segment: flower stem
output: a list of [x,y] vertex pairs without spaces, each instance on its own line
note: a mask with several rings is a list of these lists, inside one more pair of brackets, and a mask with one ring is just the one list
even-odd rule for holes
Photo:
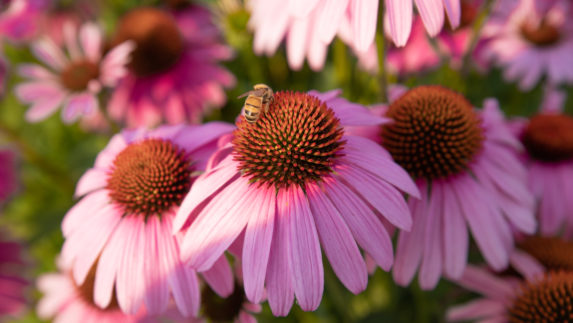
[[385,64],[386,58],[386,48],[384,30],[384,12],[383,7],[384,6],[380,5],[380,9],[378,14],[379,18],[379,26],[377,27],[376,38],[377,53],[378,63],[378,77],[380,88],[379,96],[380,102],[387,102],[388,98],[387,93],[388,80],[386,72]]
[[68,175],[70,174],[56,164],[47,159],[32,147],[14,130],[1,123],[0,124],[0,134],[4,136],[8,141],[16,146],[26,160],[39,168],[47,175],[51,177],[55,182],[59,183],[62,187],[68,191],[73,192],[75,185],[73,179]]
[[486,0],[482,5],[480,9],[479,13],[474,22],[472,28],[472,35],[466,52],[463,58],[461,71],[462,75],[467,75],[471,67],[472,55],[479,41],[482,29],[491,11],[494,1],[492,0]]

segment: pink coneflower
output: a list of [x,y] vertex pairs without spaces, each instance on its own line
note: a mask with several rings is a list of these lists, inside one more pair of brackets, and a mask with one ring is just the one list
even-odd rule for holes
[[0,317],[7,315],[15,315],[25,307],[26,301],[24,297],[24,292],[28,284],[27,281],[20,277],[21,275],[21,269],[23,262],[21,254],[22,252],[21,245],[15,242],[4,241],[0,241]]
[[[371,255],[383,269],[388,270],[393,262],[392,243],[382,221],[388,221],[400,228],[408,230],[411,224],[410,214],[400,190],[418,197],[418,191],[406,172],[395,164],[385,150],[368,139],[346,134],[343,126],[373,125],[388,122],[384,118],[373,116],[366,108],[337,97],[339,92],[322,93],[278,92],[268,110],[252,125],[240,117],[232,141],[214,154],[211,168],[197,180],[184,200],[174,223],[175,232],[181,230],[189,220],[194,220],[185,234],[182,246],[182,258],[199,271],[207,270],[239,236],[244,231],[242,257],[244,285],[247,298],[254,303],[260,303],[266,285],[270,307],[275,315],[285,315],[290,311],[295,295],[301,308],[307,311],[316,309],[321,300],[323,289],[323,269],[321,246],[340,280],[353,294],[363,291],[367,284],[367,270],[358,246]],[[371,166],[376,163],[383,164],[383,168],[374,170]]]
[[573,117],[561,113],[564,96],[556,92],[548,94],[541,112],[528,120],[520,119],[513,122],[514,129],[526,148],[526,152],[522,156],[528,169],[529,178],[528,185],[538,203],[538,219],[541,234],[550,235],[565,230],[567,234],[573,234],[573,215],[571,211],[573,207],[573,184],[570,180],[573,176]]
[[[484,268],[468,266],[462,276],[457,283],[469,290],[483,295],[484,297],[449,309],[447,315],[447,321],[462,321],[497,322],[501,323],[510,322],[520,323],[531,322],[569,322],[573,317],[573,271],[546,271],[538,262],[526,256],[512,257],[512,266],[522,278],[515,276],[496,276]],[[570,253],[564,256],[571,257]]]
[[[109,305],[115,294],[119,307],[127,314],[135,314],[143,302],[149,314],[156,314],[165,311],[172,295],[178,309],[184,316],[195,315],[199,307],[199,286],[195,271],[183,265],[179,258],[179,236],[172,236],[172,223],[181,201],[192,185],[196,172],[203,170],[211,153],[215,150],[219,136],[233,129],[232,125],[216,122],[198,126],[165,126],[152,131],[136,130],[123,132],[113,137],[108,145],[97,157],[94,168],[87,171],[77,185],[76,196],[84,196],[66,215],[62,223],[62,230],[66,239],[62,252],[63,265],[72,269],[74,280],[79,284],[83,284],[91,267],[97,262],[94,290],[94,303],[103,309]],[[213,268],[202,275],[215,291],[224,296],[232,292],[233,285],[232,272],[224,256],[215,259]]]
[[31,122],[41,121],[54,113],[62,105],[62,118],[66,123],[70,123],[85,115],[93,115],[98,108],[98,100],[97,95],[104,86],[114,86],[125,73],[125,68],[130,52],[133,48],[133,43],[126,42],[114,48],[102,57],[102,32],[98,26],[92,23],[86,23],[79,30],[78,36],[73,28],[66,28],[66,34],[67,56],[50,38],[44,38],[32,44],[32,49],[36,57],[44,63],[48,68],[34,64],[25,64],[20,66],[19,73],[28,80],[16,87],[15,91],[20,100],[33,106],[26,112],[26,119]]
[[0,204],[6,200],[14,191],[16,187],[15,164],[15,157],[14,153],[10,150],[0,150],[0,179],[1,177],[0,186]]
[[115,37],[116,43],[130,39],[136,42],[137,47],[132,56],[132,60],[129,66],[130,72],[114,92],[108,108],[111,116],[118,120],[125,120],[128,126],[153,126],[163,121],[172,124],[187,122],[197,123],[201,121],[203,115],[209,112],[211,108],[221,106],[227,101],[223,88],[232,86],[236,80],[226,69],[218,65],[219,61],[227,59],[231,56],[231,50],[220,42],[218,31],[211,21],[211,15],[207,10],[198,6],[191,6],[185,9],[171,13],[158,9],[145,7],[136,9],[128,13],[120,20]]
[[469,243],[469,230],[486,261],[496,270],[502,270],[507,266],[510,253],[513,249],[512,229],[529,233],[535,232],[536,224],[534,220],[532,196],[525,187],[527,172],[515,155],[515,151],[522,148],[519,142],[507,129],[496,101],[491,99],[485,101],[483,110],[478,113],[462,95],[441,86],[420,86],[409,90],[403,89],[403,94],[389,104],[386,116],[395,121],[382,127],[382,143],[399,165],[405,168],[415,180],[422,195],[421,200],[410,199],[409,204],[413,218],[413,226],[410,232],[400,232],[396,254],[396,263],[393,271],[394,279],[401,285],[408,285],[419,267],[419,285],[424,289],[433,289],[443,274],[454,279],[459,278],[466,266]]
[[573,62],[570,58],[573,48],[573,20],[569,19],[573,4],[568,0],[559,0],[543,13],[535,9],[535,3],[544,2],[548,0],[520,0],[517,6],[512,7],[513,2],[509,0],[500,1],[498,9],[493,12],[484,29],[487,36],[492,38],[484,45],[484,56],[494,60],[504,68],[504,75],[507,80],[514,81],[519,80],[520,89],[528,90],[535,86],[542,76],[546,75],[549,81],[554,84],[565,82],[573,82]]
[[[269,55],[275,52],[282,40],[286,37],[287,47],[287,56],[290,67],[300,70],[306,57],[311,68],[315,70],[321,69],[325,60],[328,46],[333,40],[337,33],[348,36],[341,37],[356,51],[359,56],[373,47],[377,24],[380,1],[374,0],[319,1],[315,0],[311,1],[254,0],[249,2],[252,13],[249,25],[255,32],[254,49],[256,53]],[[457,27],[460,19],[460,0],[422,0],[415,1],[427,31],[434,37],[441,30],[444,20],[444,10],[446,10],[452,26]],[[385,4],[388,15],[389,29],[392,39],[397,46],[404,46],[410,34],[412,22],[413,10],[412,0],[386,0]]]
[[113,323],[121,322],[130,323],[141,323],[146,322],[151,323],[151,320],[145,320],[145,311],[142,307],[137,314],[129,315],[122,312],[118,305],[115,296],[105,308],[100,308],[94,301],[94,297],[95,267],[92,267],[85,280],[81,285],[76,284],[73,279],[70,271],[62,270],[62,272],[45,274],[39,277],[37,283],[38,288],[44,295],[37,304],[37,312],[39,317],[46,320],[51,319],[55,322],[64,323],[90,322]]

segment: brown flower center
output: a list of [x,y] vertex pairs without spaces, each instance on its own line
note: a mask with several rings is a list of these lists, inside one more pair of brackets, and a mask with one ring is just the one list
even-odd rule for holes
[[523,286],[521,292],[514,301],[509,310],[510,323],[530,323],[539,322],[556,323],[573,322],[573,272],[549,272],[542,280],[528,283]]
[[132,53],[131,60],[129,66],[133,73],[140,77],[145,77],[161,73],[167,70],[177,63],[184,50],[184,41],[174,18],[167,13],[158,9],[143,7],[131,11],[121,18],[117,31],[114,43],[117,44],[127,40],[133,40],[136,44],[136,48]]
[[544,18],[539,24],[535,24],[528,21],[524,21],[521,26],[521,33],[524,38],[531,43],[539,47],[551,46],[558,42],[561,38],[561,34],[557,27],[548,24]]
[[90,270],[82,285],[77,285],[72,277],[70,277],[73,283],[76,288],[77,294],[84,302],[90,306],[95,308],[101,311],[112,311],[119,310],[119,306],[115,292],[113,292],[112,298],[108,306],[103,309],[96,305],[94,299],[94,288],[96,271],[98,262],[96,261]]
[[122,206],[127,213],[144,214],[142,215],[160,214],[181,202],[191,185],[191,171],[190,162],[183,151],[171,142],[163,139],[147,139],[131,144],[116,156],[114,161],[108,184],[111,199]]
[[62,85],[71,91],[77,92],[78,91],[83,91],[87,89],[90,81],[97,79],[99,76],[99,66],[96,64],[86,60],[72,63],[64,69],[61,73],[60,78]]
[[246,300],[243,291],[243,287],[235,283],[234,292],[228,298],[222,298],[215,293],[207,286],[204,287],[201,295],[202,307],[205,317],[209,319],[212,322],[231,322],[238,317],[243,305]]
[[429,179],[444,178],[464,170],[480,148],[483,138],[479,120],[473,110],[471,105],[462,95],[441,86],[421,86],[410,90],[390,105],[387,115],[395,121],[391,124],[384,126],[382,131],[383,145],[392,155],[396,162],[406,169],[415,178],[424,178]]
[[547,237],[534,236],[529,237],[519,244],[519,248],[526,252],[535,258],[549,270],[566,270],[573,271],[573,243],[557,237]]
[[341,140],[343,132],[339,120],[334,113],[326,104],[315,97],[305,93],[293,92],[279,92],[274,94],[274,99],[266,113],[262,109],[260,119],[253,123],[246,122],[242,116],[237,124],[238,128],[234,133],[235,158],[240,164],[239,168],[244,175],[250,177],[252,181],[258,181],[279,187],[296,184],[302,186],[305,182],[318,180],[332,171],[331,167],[334,161],[339,156],[345,142]]
[[557,162],[567,160],[573,158],[573,118],[565,115],[543,115],[539,114],[531,118],[521,138],[523,143],[531,157],[541,161],[550,162]]

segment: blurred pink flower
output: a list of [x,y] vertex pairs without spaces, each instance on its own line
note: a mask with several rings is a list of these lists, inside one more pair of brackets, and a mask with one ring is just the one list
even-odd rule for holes
[[[295,295],[301,308],[306,311],[315,310],[321,301],[323,290],[323,269],[321,246],[340,281],[354,294],[365,290],[367,283],[367,272],[365,263],[358,246],[362,247],[384,270],[389,270],[393,261],[392,241],[382,222],[388,221],[400,228],[409,230],[411,223],[410,214],[401,190],[416,197],[420,194],[406,172],[394,163],[386,151],[375,143],[365,138],[346,134],[344,126],[379,125],[389,120],[371,114],[366,108],[338,97],[339,91],[320,93],[312,91],[308,93],[290,92],[277,92],[268,112],[264,113],[257,122],[250,124],[240,117],[232,140],[213,155],[208,171],[199,177],[184,200],[174,221],[174,233],[184,229],[193,221],[186,231],[182,244],[182,259],[199,271],[207,270],[235,240],[242,241],[240,234],[245,230],[242,251],[243,277],[247,298],[254,303],[261,302],[265,284],[271,309],[275,315],[283,316],[289,314]],[[381,164],[385,166],[374,170],[372,164]]]
[[516,119],[511,122],[513,130],[523,143],[526,150],[521,156],[524,160],[529,173],[528,187],[532,192],[537,202],[540,234],[547,235],[555,234],[564,230],[566,234],[573,236],[573,190],[573,184],[570,179],[573,178],[573,118],[562,112],[565,97],[563,92],[549,89],[547,93],[539,113],[529,119]]
[[28,282],[21,277],[21,268],[23,264],[22,255],[22,248],[20,244],[3,240],[4,241],[0,241],[0,318],[6,315],[15,315],[25,307],[26,301],[24,297],[24,293],[27,286]]
[[16,178],[15,157],[14,153],[10,150],[2,149],[0,152],[0,204],[4,202],[16,189]]
[[4,37],[13,42],[23,42],[31,40],[34,37],[40,32],[42,12],[48,7],[51,1],[49,0],[11,0],[0,12],[0,38],[4,38]]
[[455,279],[460,277],[466,265],[469,245],[469,229],[486,261],[496,270],[503,270],[508,264],[509,256],[513,248],[512,229],[532,234],[536,228],[533,212],[533,198],[525,187],[527,175],[525,168],[514,154],[523,147],[505,126],[503,117],[495,100],[489,99],[484,102],[484,109],[479,112],[474,111],[473,107],[462,95],[441,86],[421,86],[413,89],[395,88],[391,91],[391,102],[385,115],[395,121],[382,127],[382,144],[390,153],[396,162],[406,169],[415,180],[419,190],[422,194],[422,200],[409,199],[408,203],[412,212],[413,226],[410,232],[400,231],[393,274],[396,282],[401,285],[408,285],[419,267],[419,285],[424,289],[433,289],[442,275]]
[[573,273],[564,271],[558,272],[546,272],[542,265],[525,253],[514,253],[511,264],[520,276],[497,276],[487,269],[470,266],[466,268],[462,276],[456,283],[472,292],[480,294],[484,297],[450,308],[447,313],[447,322],[462,321],[497,322],[565,322],[572,316],[573,282]]
[[104,308],[100,308],[94,302],[93,293],[94,287],[95,273],[90,273],[89,277],[80,285],[75,283],[69,270],[62,270],[62,272],[44,274],[39,277],[37,281],[37,288],[45,295],[39,300],[36,311],[39,317],[45,320],[52,319],[56,322],[61,323],[95,322],[102,323],[150,323],[155,321],[146,318],[145,309],[141,308],[137,314],[132,315],[124,314],[120,309],[115,298],[110,304]]
[[230,48],[221,43],[219,32],[211,20],[211,15],[208,10],[198,6],[190,6],[185,9],[171,13],[148,7],[136,9],[125,15],[120,22],[116,36],[116,42],[132,39],[136,42],[137,48],[133,53],[129,73],[114,91],[108,109],[111,116],[117,120],[124,120],[129,127],[157,125],[161,122],[176,124],[184,122],[199,123],[212,108],[222,106],[227,99],[223,88],[233,86],[236,79],[225,69],[217,64],[222,60],[230,59],[232,53]]
[[[344,0],[340,1],[324,0],[303,1],[299,0],[253,0],[249,2],[252,13],[249,25],[255,31],[254,48],[255,53],[271,55],[276,51],[282,40],[286,37],[288,62],[291,68],[300,70],[306,57],[313,71],[323,67],[327,52],[327,48],[337,33],[360,56],[373,48],[378,18],[379,0]],[[427,31],[434,37],[441,30],[444,20],[444,8],[447,12],[452,25],[458,27],[460,16],[460,0],[420,0],[416,3]],[[405,46],[411,30],[413,10],[412,0],[385,0],[388,17],[390,35],[397,46]]]
[[[63,266],[71,269],[75,282],[83,284],[91,268],[96,266],[93,302],[102,308],[109,306],[113,294],[117,296],[118,305],[127,314],[136,314],[143,302],[149,314],[157,314],[167,310],[171,294],[179,311],[185,316],[196,315],[200,305],[199,284],[195,271],[184,265],[179,259],[180,237],[172,235],[172,223],[181,201],[192,185],[196,172],[204,170],[208,158],[215,149],[219,136],[232,130],[233,125],[217,122],[198,126],[164,126],[152,131],[139,130],[124,131],[113,137],[108,145],[97,157],[94,168],[89,169],[78,182],[75,196],[84,196],[66,215],[62,223],[63,234],[66,239],[62,251]],[[223,296],[229,295],[233,288],[232,272],[226,259],[222,256],[217,258],[212,270],[203,273],[204,280],[218,293]]]
[[76,30],[70,26],[65,31],[67,55],[49,38],[44,38],[35,42],[32,46],[33,54],[49,68],[34,64],[23,64],[19,66],[19,73],[28,80],[16,86],[15,93],[21,101],[32,105],[26,114],[26,119],[31,122],[41,121],[54,113],[62,105],[62,118],[64,122],[69,123],[76,121],[79,117],[93,115],[99,106],[97,95],[104,86],[110,87],[115,85],[122,76],[126,73],[125,68],[130,52],[133,48],[133,42],[126,42],[110,50],[107,54],[103,56],[102,32],[98,26],[92,23],[86,23],[79,30],[78,36]]
[[495,62],[504,69],[504,77],[509,81],[519,81],[519,85],[522,90],[529,90],[536,85],[542,76],[546,75],[549,82],[555,84],[565,82],[569,83],[573,82],[573,62],[570,58],[573,51],[573,20],[570,19],[573,3],[568,0],[554,1],[553,5],[543,13],[535,9],[535,4],[542,2],[547,2],[547,0],[519,0],[516,7],[514,0],[502,0],[484,27],[484,37],[490,38],[482,50],[486,58]]

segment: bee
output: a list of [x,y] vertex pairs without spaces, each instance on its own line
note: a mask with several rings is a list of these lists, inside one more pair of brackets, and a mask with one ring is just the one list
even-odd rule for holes
[[269,105],[274,99],[274,94],[272,89],[268,86],[264,84],[255,84],[252,90],[247,92],[237,97],[240,98],[247,96],[247,98],[243,107],[242,114],[247,122],[252,124],[256,122],[259,118],[261,114],[261,110],[264,110],[265,114],[267,111],[268,113]]

